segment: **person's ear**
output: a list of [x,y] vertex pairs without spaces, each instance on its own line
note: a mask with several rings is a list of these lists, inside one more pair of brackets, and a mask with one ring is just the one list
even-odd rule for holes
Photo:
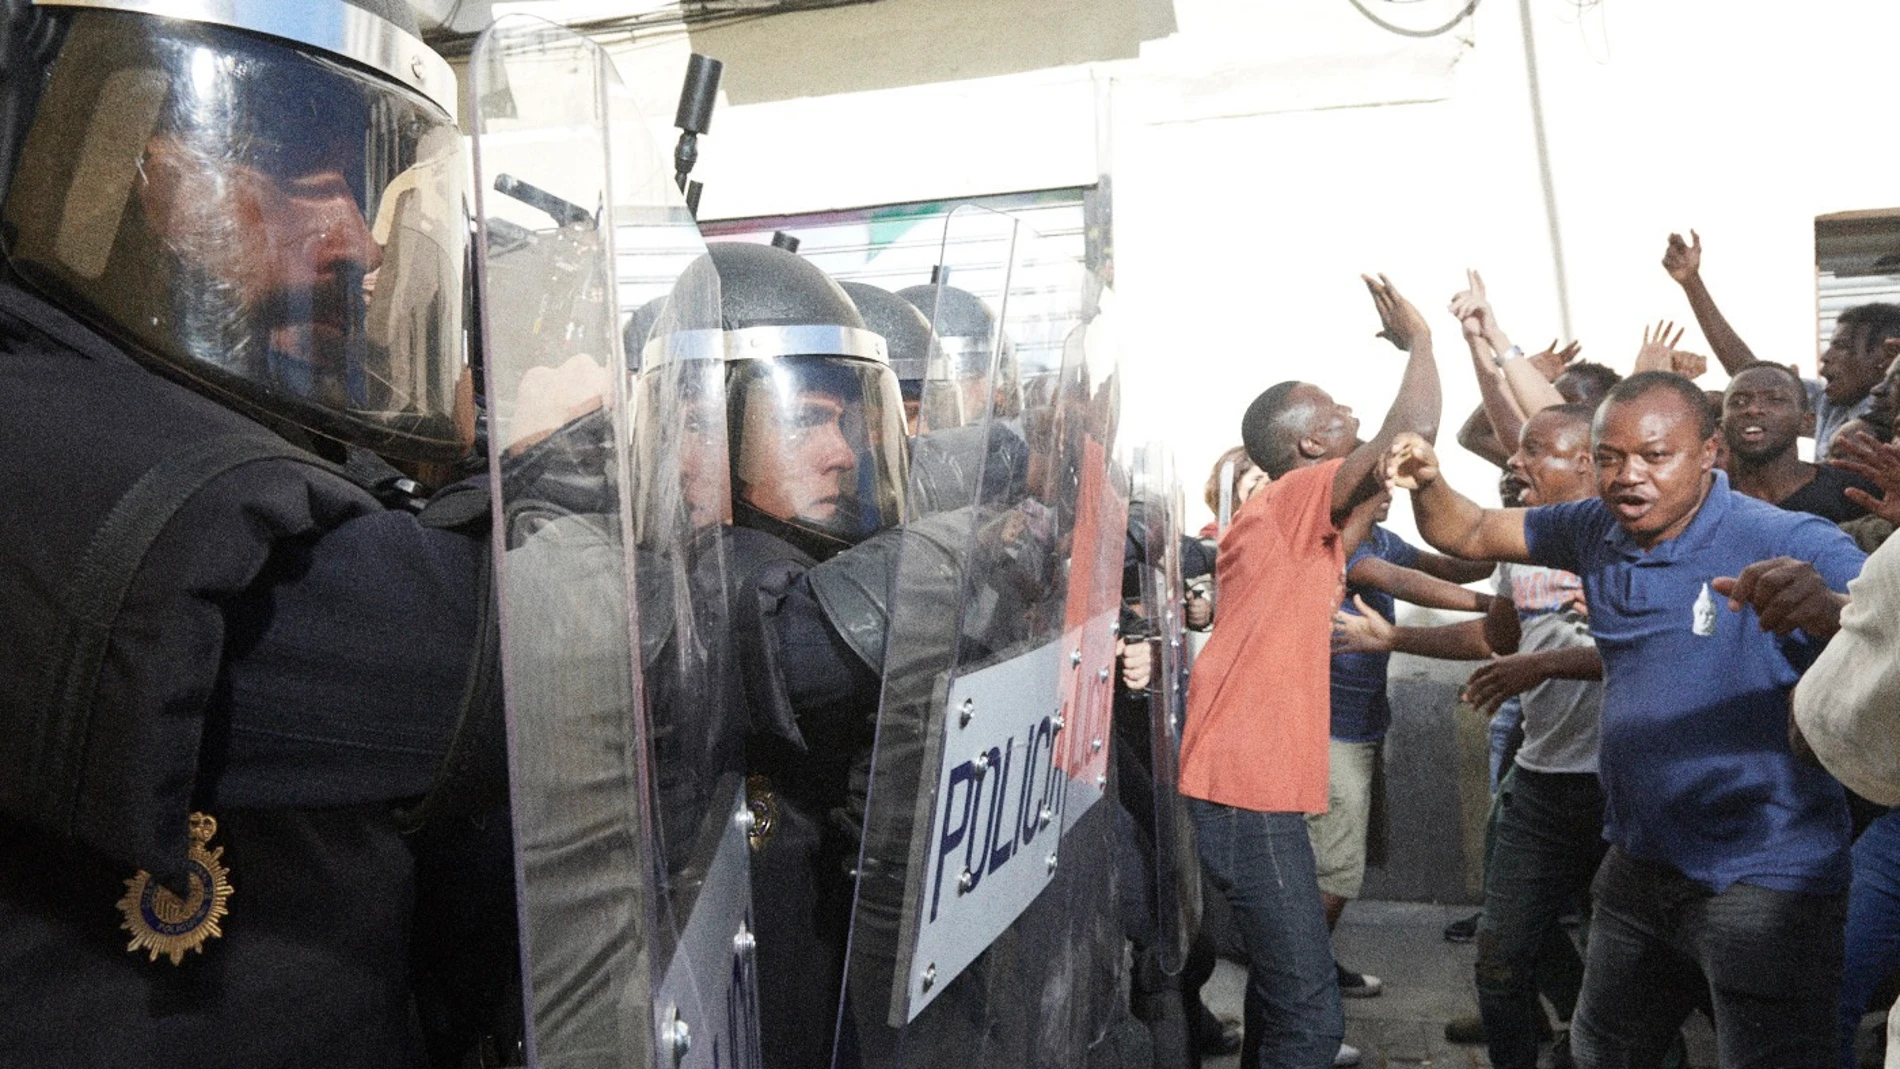
[[1298,442],[1297,447],[1302,458],[1309,460],[1315,460],[1324,456],[1327,450],[1325,445],[1317,438],[1310,436],[1302,436]]
[[1900,337],[1888,336],[1881,341],[1878,347],[1882,369],[1890,367],[1896,358],[1900,356]]
[[1706,474],[1715,469],[1721,451],[1725,443],[1718,427],[1718,432],[1707,437],[1702,444],[1702,456],[1700,460],[1700,471]]

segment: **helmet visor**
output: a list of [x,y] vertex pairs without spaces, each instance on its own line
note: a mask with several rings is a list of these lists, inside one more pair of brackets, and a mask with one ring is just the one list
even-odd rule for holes
[[275,40],[221,27],[106,11],[75,12],[5,199],[6,255],[21,276],[161,366],[233,405],[390,455],[440,459],[464,452],[473,421],[457,418],[457,393],[466,369],[461,323],[467,234],[461,140],[450,118],[418,95],[370,73]]
[[734,511],[742,523],[749,514],[812,534],[828,545],[847,546],[901,520],[905,477],[906,423],[897,381],[886,363],[851,358],[802,355],[734,361],[728,382],[727,397]]

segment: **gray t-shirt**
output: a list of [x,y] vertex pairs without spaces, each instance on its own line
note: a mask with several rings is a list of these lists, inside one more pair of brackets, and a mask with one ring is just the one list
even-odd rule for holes
[[1815,460],[1819,462],[1825,460],[1829,442],[1842,425],[1865,414],[1872,404],[1871,396],[1864,397],[1852,406],[1837,406],[1826,397],[1826,381],[1817,379],[1802,379],[1807,388],[1810,404],[1815,416]]
[[[1532,771],[1551,773],[1596,773],[1600,738],[1602,682],[1551,678],[1522,694],[1525,739],[1516,756],[1516,764]],[[1575,610],[1582,598],[1580,581],[1569,572],[1535,566],[1506,563],[1499,566],[1496,580],[1499,596],[1510,596],[1519,611],[1521,634],[1519,650],[1526,653],[1594,645],[1585,616]]]

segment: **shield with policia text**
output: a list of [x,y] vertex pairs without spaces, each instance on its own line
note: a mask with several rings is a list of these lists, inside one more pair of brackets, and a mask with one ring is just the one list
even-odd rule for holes
[[960,479],[922,488],[929,474],[913,468],[909,515],[898,548],[885,638],[883,696],[870,763],[838,1045],[839,1061],[875,1067],[968,1064],[1056,1066],[1079,1065],[1098,1030],[1094,978],[1123,954],[1119,929],[1095,922],[1112,910],[1113,855],[1105,849],[1108,702],[1122,538],[1106,461],[1113,421],[1110,393],[1091,375],[1084,343],[1099,291],[1076,258],[1007,214],[965,207],[948,217],[935,306],[978,299],[993,313],[992,354],[1013,348],[1028,374],[1000,383],[994,354],[989,382],[963,393],[985,409],[973,423],[919,436],[912,456],[925,455],[932,434],[951,433]]
[[1129,641],[1144,639],[1154,651],[1152,676],[1144,694],[1135,695],[1147,716],[1116,724],[1128,747],[1122,767],[1143,764],[1149,797],[1145,806],[1134,795],[1143,785],[1122,781],[1123,796],[1131,812],[1145,815],[1141,828],[1150,837],[1155,925],[1153,945],[1162,970],[1178,975],[1200,921],[1200,871],[1190,818],[1178,789],[1180,740],[1186,705],[1187,661],[1184,634],[1184,584],[1181,549],[1184,505],[1170,450],[1160,442],[1148,442],[1133,455],[1134,492],[1139,519],[1129,529],[1141,541],[1128,566],[1137,573],[1133,591],[1136,622],[1130,625]]
[[756,998],[751,979],[741,735],[721,698],[726,659],[718,510],[699,507],[725,487],[699,488],[707,460],[724,479],[722,379],[675,362],[634,383],[622,337],[626,309],[664,295],[695,319],[718,307],[717,284],[674,285],[705,247],[609,58],[592,42],[539,20],[514,15],[500,20],[476,43],[469,72],[479,111],[474,148],[483,373],[496,521],[496,548],[529,1063],[546,1067],[744,1066],[757,1063]]

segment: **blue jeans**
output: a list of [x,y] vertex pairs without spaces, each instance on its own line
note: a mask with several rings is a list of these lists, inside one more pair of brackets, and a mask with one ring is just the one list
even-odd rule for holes
[[1587,890],[1607,847],[1602,837],[1603,794],[1595,773],[1543,773],[1516,766],[1505,775],[1497,801],[1495,846],[1486,869],[1484,903],[1477,939],[1476,981],[1491,1063],[1494,1069],[1535,1069],[1544,1014],[1539,998],[1540,980],[1553,991],[1560,1015],[1571,1010],[1581,978],[1583,963],[1558,920]]
[[1226,896],[1249,958],[1241,1065],[1245,1069],[1322,1069],[1330,1067],[1343,1038],[1344,1023],[1330,938],[1316,881],[1314,857],[1301,813],[1262,813],[1190,798],[1188,802],[1196,829],[1199,853],[1214,884]]
[[1846,954],[1843,973],[1841,1017],[1841,1065],[1848,1069],[1856,1069],[1853,1045],[1861,1018],[1875,992],[1900,962],[1900,809],[1880,817],[1867,827],[1853,847],[1853,870],[1846,925]]
[[1523,714],[1520,696],[1514,696],[1504,701],[1490,720],[1487,733],[1489,754],[1490,788],[1493,795],[1498,793],[1503,777],[1514,765],[1515,752],[1523,740]]
[[1595,904],[1583,993],[1572,1032],[1572,1052],[1579,1067],[1601,1069],[1656,1066],[1690,1011],[1705,994],[1711,1001],[1720,1065],[1727,1069],[1832,1069],[1839,1056],[1839,1000],[1847,894],[1804,894],[1736,884],[1716,895],[1668,866],[1635,859],[1612,846],[1594,882]]

